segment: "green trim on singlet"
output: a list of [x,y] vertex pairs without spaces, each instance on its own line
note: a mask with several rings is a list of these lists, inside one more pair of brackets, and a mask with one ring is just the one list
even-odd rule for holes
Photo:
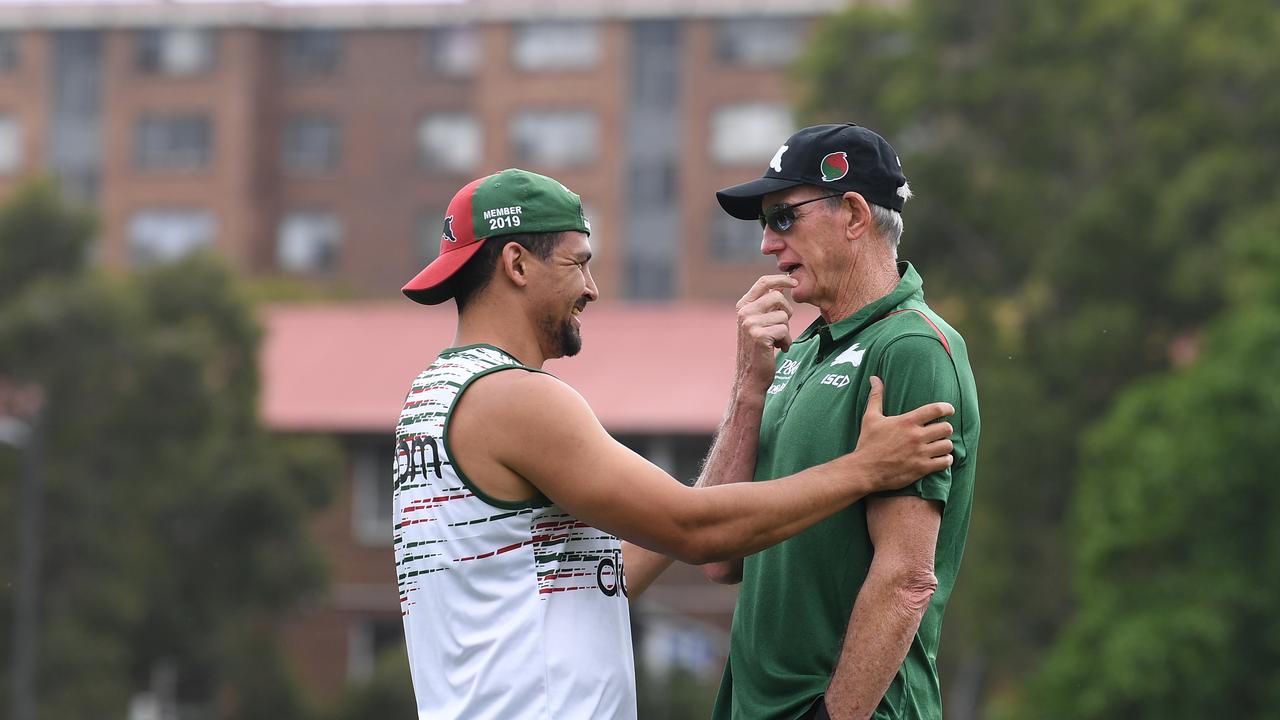
[[521,362],[513,354],[501,348],[489,343],[474,343],[466,345],[446,348],[437,353],[439,357],[457,354],[461,352],[478,348],[489,348],[510,357],[518,363]]
[[[442,438],[446,452],[457,476],[471,492],[484,502],[500,509],[521,509],[546,507],[554,504],[539,491],[534,497],[523,501],[502,500],[491,496],[481,489],[467,474],[463,469],[459,458],[455,453],[451,444],[449,432],[454,412],[463,394],[472,383],[481,377],[501,371],[515,369],[551,375],[543,370],[526,366],[518,363],[490,367],[480,371],[470,377],[460,386],[448,410],[442,432]],[[491,348],[515,360],[514,356],[498,347],[485,343],[480,343],[457,348],[448,348],[440,353],[441,357],[480,347]]]

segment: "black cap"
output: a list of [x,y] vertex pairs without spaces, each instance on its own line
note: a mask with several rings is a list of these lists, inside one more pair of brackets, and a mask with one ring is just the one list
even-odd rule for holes
[[761,178],[717,191],[717,198],[724,211],[735,217],[748,220],[760,217],[762,196],[799,185],[812,185],[837,191],[861,193],[869,203],[901,211],[906,200],[898,191],[907,182],[895,151],[885,139],[869,129],[853,124],[827,124],[805,128],[792,135],[779,149]]

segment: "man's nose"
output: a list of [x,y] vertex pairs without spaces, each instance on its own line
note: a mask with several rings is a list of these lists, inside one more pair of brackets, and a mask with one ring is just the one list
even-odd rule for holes
[[770,228],[766,227],[763,231],[761,245],[761,253],[764,255],[773,255],[782,251],[785,247],[785,241],[776,233]]

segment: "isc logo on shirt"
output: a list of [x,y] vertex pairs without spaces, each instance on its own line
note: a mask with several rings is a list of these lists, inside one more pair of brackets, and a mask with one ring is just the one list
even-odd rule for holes
[[833,374],[827,374],[819,383],[823,385],[830,385],[836,387],[846,387],[851,381],[849,377],[845,375]]

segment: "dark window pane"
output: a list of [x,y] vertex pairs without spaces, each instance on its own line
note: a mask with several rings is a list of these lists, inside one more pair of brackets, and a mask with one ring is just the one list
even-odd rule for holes
[[207,168],[211,153],[212,135],[211,122],[207,116],[195,114],[176,114],[172,115],[150,114],[142,117],[135,127],[135,143],[134,154],[136,166],[143,170],[194,171]]
[[335,74],[341,64],[343,39],[342,33],[334,30],[298,30],[285,32],[281,39],[282,62],[285,73],[290,77],[298,78],[321,77]]

